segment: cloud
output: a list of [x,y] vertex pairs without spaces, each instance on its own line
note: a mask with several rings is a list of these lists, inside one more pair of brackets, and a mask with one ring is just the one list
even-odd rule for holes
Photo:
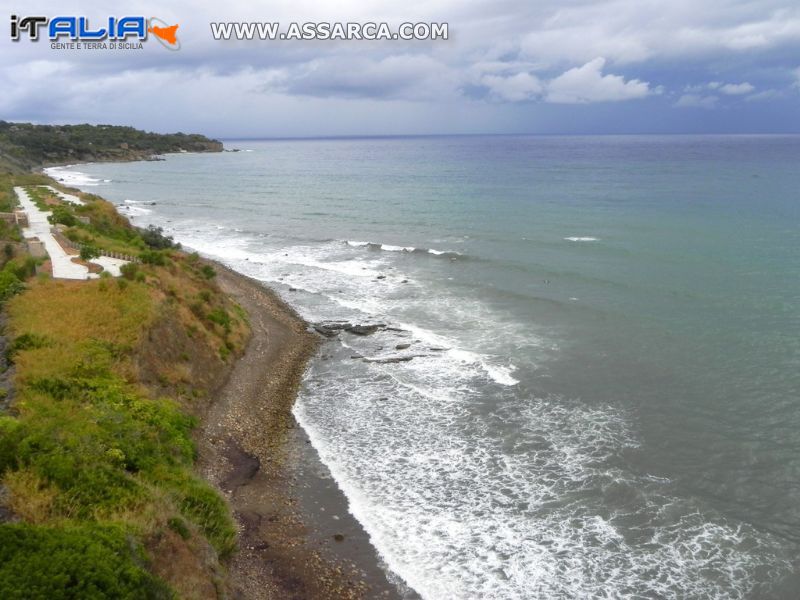
[[784,96],[783,92],[773,89],[769,89],[746,96],[744,100],[747,102],[753,102],[776,99]]
[[736,84],[730,83],[720,85],[718,88],[721,93],[728,95],[745,95],[754,92],[755,88],[751,83],[746,82]]
[[[140,0],[135,11],[180,23],[181,52],[167,52],[155,43],[138,52],[54,51],[46,43],[14,42],[0,36],[0,71],[0,113],[4,118],[60,121],[126,122],[150,128],[232,132],[245,135],[342,134],[364,131],[556,131],[582,127],[585,131],[628,129],[638,116],[640,130],[705,128],[691,111],[670,111],[670,107],[736,106],[737,111],[717,111],[714,126],[734,130],[785,130],[800,117],[800,105],[775,101],[776,111],[765,111],[763,103],[800,91],[797,57],[800,52],[800,5],[790,0],[673,0],[666,4],[648,0],[474,0],[468,3],[445,0],[370,1],[271,0],[268,16],[250,0],[227,0],[223,7],[208,0],[175,0],[167,6],[155,0]],[[210,36],[209,21],[290,21],[447,21],[451,38],[445,41],[387,42],[215,42]],[[107,1],[83,0],[80,11],[97,20],[110,13]],[[336,119],[318,117],[317,112],[337,114]],[[648,97],[648,102],[623,102]]]
[[320,58],[297,66],[286,74],[284,78],[269,82],[268,89],[277,90],[293,95],[300,95],[320,97],[397,99],[416,100],[420,101],[445,98],[457,94],[458,75],[444,64],[425,54],[402,54],[376,59],[370,57],[336,56]]
[[684,108],[696,108],[711,109],[716,107],[718,102],[718,97],[709,95],[705,96],[697,94],[683,94],[674,105],[675,107]]
[[642,98],[658,92],[650,88],[650,84],[637,79],[625,80],[622,76],[609,74],[603,75],[602,71],[606,61],[602,58],[595,58],[582,66],[573,68],[568,70],[548,83],[547,88],[546,101],[553,103],[575,104],[597,102],[610,102]]
[[491,95],[499,99],[513,102],[533,99],[537,98],[542,94],[544,87],[541,81],[535,76],[529,73],[521,72],[514,75],[505,77],[497,75],[486,75],[481,79],[481,83],[489,89]]

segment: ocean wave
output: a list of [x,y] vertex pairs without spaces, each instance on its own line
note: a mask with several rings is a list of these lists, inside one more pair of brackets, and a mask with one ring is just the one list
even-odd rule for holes
[[566,241],[579,242],[588,242],[599,241],[599,238],[595,237],[588,236],[582,237],[572,236],[574,237],[566,237],[562,238]]
[[347,240],[343,243],[351,247],[358,248],[365,248],[376,251],[397,252],[420,254],[428,254],[434,256],[438,256],[454,258],[463,258],[466,256],[459,252],[451,250],[440,250],[432,248],[420,248],[412,246],[403,246],[363,241],[351,240]]
[[[477,416],[470,407],[473,394],[460,371],[447,372],[447,385],[433,366],[411,385],[395,369],[387,379],[328,363],[314,363],[293,412],[350,501],[350,510],[363,525],[388,566],[424,598],[526,599],[533,597],[749,597],[757,572],[777,575],[788,566],[785,558],[773,553],[758,531],[701,514],[697,506],[670,495],[668,482],[633,476],[613,466],[621,454],[639,446],[625,413],[611,406],[590,406],[560,398],[530,398],[525,406],[498,401],[491,413]],[[604,494],[626,494],[630,502],[620,514],[603,514]],[[492,433],[487,430],[491,421],[502,425]],[[639,532],[641,520],[650,524],[646,532]]]
[[154,202],[146,201],[138,201],[127,199],[117,207],[121,213],[132,218],[141,217],[151,214],[153,210],[149,208],[145,208],[144,206],[151,206]]
[[74,165],[68,165],[66,166],[49,167],[42,169],[45,174],[62,183],[69,186],[79,188],[86,186],[95,187],[104,183],[109,183],[111,179],[104,179],[93,177],[83,172],[74,169]]

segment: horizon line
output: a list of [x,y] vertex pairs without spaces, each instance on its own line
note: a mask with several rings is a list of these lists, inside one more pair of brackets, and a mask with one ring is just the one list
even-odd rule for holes
[[611,133],[440,133],[418,134],[357,134],[290,136],[251,136],[237,137],[221,135],[203,134],[220,140],[235,141],[288,141],[321,140],[372,139],[429,138],[462,137],[605,137],[740,137],[787,137],[800,136],[800,131],[796,132],[711,132],[707,133],[689,132]]

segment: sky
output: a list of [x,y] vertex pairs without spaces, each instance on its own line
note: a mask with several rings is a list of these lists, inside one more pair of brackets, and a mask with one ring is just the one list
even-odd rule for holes
[[[800,133],[800,2],[781,0],[607,0],[413,0],[395,1],[226,0],[222,2],[138,1],[121,10],[99,0],[51,2],[2,0],[5,16],[87,16],[93,26],[113,15],[157,16],[166,23],[179,25],[180,51],[168,51],[150,38],[140,50],[86,50],[52,49],[48,40],[11,42],[7,26],[0,28],[0,119],[44,123],[122,123],[157,132],[198,132],[221,138],[496,133],[585,134],[642,133]],[[404,22],[447,22],[449,40],[229,41],[212,39],[211,21],[279,21],[284,29],[291,22],[388,22],[393,28]]]

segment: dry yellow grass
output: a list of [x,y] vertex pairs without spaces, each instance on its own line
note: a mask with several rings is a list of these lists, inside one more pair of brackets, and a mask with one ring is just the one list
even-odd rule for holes
[[12,335],[29,334],[45,339],[44,347],[27,350],[17,360],[17,377],[24,381],[29,378],[62,375],[82,366],[97,368],[102,365],[89,363],[109,360],[109,352],[94,352],[93,348],[114,348],[118,363],[103,365],[119,372],[123,371],[127,353],[136,347],[143,331],[153,321],[156,311],[151,293],[144,284],[132,283],[121,290],[118,286],[102,280],[88,282],[43,280],[31,283],[28,290],[8,303]]
[[50,521],[53,516],[53,506],[58,493],[54,488],[32,471],[27,469],[22,469],[17,471],[10,471],[3,477],[3,484],[7,487],[9,494],[9,508],[28,523],[41,524]]

